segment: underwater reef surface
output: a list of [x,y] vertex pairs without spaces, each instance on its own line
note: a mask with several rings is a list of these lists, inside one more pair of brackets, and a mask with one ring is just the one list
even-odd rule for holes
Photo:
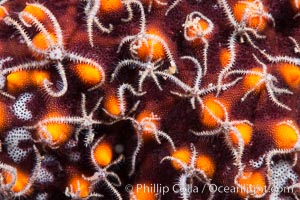
[[69,199],[129,199],[133,200],[218,199],[222,200],[245,199],[300,199],[300,192],[298,154],[300,147],[299,119],[300,71],[300,2],[296,0],[116,0],[52,0],[36,2],[21,0],[1,0],[0,5],[0,187],[0,199],[60,200]]

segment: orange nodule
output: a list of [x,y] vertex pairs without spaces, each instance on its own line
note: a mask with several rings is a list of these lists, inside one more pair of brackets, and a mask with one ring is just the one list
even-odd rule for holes
[[[23,12],[26,12],[30,14],[36,18],[38,19],[36,20],[42,21],[46,19],[46,15],[42,9],[35,5],[30,4],[28,5],[24,8]],[[29,24],[32,23],[30,18],[29,18],[25,16],[24,17],[24,21]]]
[[[263,31],[265,28],[267,24],[267,18],[264,16],[258,16],[261,11],[259,9],[259,5],[257,5],[261,2],[255,2],[255,0],[241,0],[243,1],[239,1],[234,5],[233,10],[233,14],[238,22],[242,22],[244,16],[246,13],[246,18],[244,19],[249,27],[257,29],[259,31]],[[262,11],[266,13],[265,6]]]
[[[186,164],[189,164],[190,162],[191,153],[189,149],[185,148],[181,148],[177,150],[172,153],[172,157],[176,158],[182,162]],[[174,169],[179,170],[181,170],[182,167],[176,162],[172,160],[171,163]]]
[[[245,145],[248,145],[250,143],[252,136],[253,128],[249,124],[243,123],[241,124],[239,124],[235,125],[235,127],[239,132],[242,138]],[[229,136],[234,146],[237,147],[239,146],[239,142],[238,138],[234,132],[235,131],[230,131],[229,134]]]
[[242,173],[242,174],[237,180],[238,184],[242,187],[240,189],[239,187],[238,193],[240,196],[244,198],[248,196],[246,195],[251,195],[258,196],[264,194],[266,185],[265,178],[264,174],[262,172],[258,171],[246,171]]
[[3,20],[7,15],[7,10],[4,6],[0,6],[0,20]]
[[146,140],[151,140],[153,137],[153,133],[152,131],[153,127],[159,128],[160,124],[157,120],[153,119],[150,118],[153,117],[153,113],[151,111],[145,110],[138,114],[138,116],[136,118],[137,121],[141,123],[141,122],[146,123],[143,128],[144,128],[143,133],[143,139]]
[[[145,60],[151,55],[151,51],[153,56],[152,58],[153,60],[157,60],[165,57],[165,54],[163,45],[159,42],[155,40],[151,39],[146,39],[146,40],[142,42],[142,44],[137,50],[137,55],[140,59]],[[150,28],[148,32],[147,30],[147,34],[151,34],[156,36],[160,38],[161,40],[165,40],[164,39],[160,31],[153,29]]]
[[290,0],[290,3],[292,7],[295,12],[298,12],[300,8],[300,1],[298,0]]
[[[62,123],[52,122],[44,125],[44,127],[50,135],[51,137],[51,141],[57,144],[61,144],[67,141],[73,132],[74,128],[72,125]],[[57,113],[49,113],[51,114],[47,115],[45,119],[48,119],[54,117],[61,117],[61,114]],[[48,135],[44,130],[40,130],[39,132],[41,132],[41,136],[39,137],[42,137],[46,139],[50,139]]]
[[[32,42],[35,47],[41,50],[47,50],[50,46],[49,42],[47,41],[46,36],[42,33],[40,32],[38,33],[33,37]],[[55,43],[56,43],[56,38],[54,34],[51,33],[49,34],[52,42]]]
[[[254,88],[257,84],[262,78],[261,76],[257,75],[255,75],[249,74],[245,76],[243,82],[243,86],[246,91],[248,91],[250,89]],[[256,88],[254,92],[259,93],[263,88],[264,90],[265,85],[264,83],[260,85],[260,86]],[[260,68],[252,68],[251,71],[256,72],[262,72],[262,69]]]
[[201,170],[206,174],[208,178],[212,178],[214,174],[216,167],[214,162],[211,156],[202,154],[198,156],[196,162],[196,167]]
[[94,156],[96,161],[99,166],[104,167],[111,163],[113,155],[112,148],[110,144],[106,142],[100,142],[102,143],[98,144],[96,148],[95,147]]
[[39,70],[33,70],[30,74],[31,79],[31,83],[32,85],[40,87],[43,86],[43,81],[46,79],[48,79],[49,81],[50,77],[50,76],[48,72],[44,72]]
[[224,121],[225,113],[222,107],[215,101],[217,99],[212,97],[204,100],[204,105],[205,107],[201,114],[200,122],[205,126],[213,128],[218,126],[218,123],[209,112],[209,111],[213,114],[218,118]]
[[298,66],[292,64],[284,63],[286,64],[281,64],[279,68],[279,71],[284,80],[288,85],[290,87],[294,89],[297,89],[299,87],[300,83],[300,70]]
[[156,200],[156,195],[154,191],[149,189],[151,188],[151,185],[150,184],[146,183],[142,184],[138,184],[134,186],[133,191],[135,198],[132,199],[139,200]]
[[[28,174],[25,173],[19,170],[17,170],[17,174],[16,181],[12,188],[12,191],[16,193],[20,192],[25,189],[26,185],[29,183],[29,178]],[[4,180],[5,184],[10,184],[13,180],[13,175],[10,173],[5,171],[3,174],[4,176]]]
[[72,186],[73,192],[80,191],[79,196],[80,198],[84,198],[89,196],[89,189],[90,185],[88,181],[83,179],[82,177],[78,175],[79,176],[75,176],[70,179],[69,184],[71,188]]
[[121,0],[99,0],[100,2],[100,13],[114,13],[119,11],[123,8],[123,4]]
[[226,67],[229,63],[230,61],[230,51],[226,48],[222,48],[220,52],[220,55],[219,60],[222,68]]
[[298,137],[298,133],[297,133],[299,129],[295,124],[294,122],[280,122],[282,123],[278,123],[273,127],[272,132],[273,139],[277,147],[277,148],[284,149],[290,149],[294,148],[299,138]]
[[75,72],[78,76],[80,80],[80,81],[89,86],[94,85],[95,85],[101,82],[102,78],[103,78],[101,72],[95,67],[89,64],[85,64],[81,63],[82,64],[76,64],[74,68]]
[[25,88],[30,84],[30,73],[27,71],[16,71],[18,72],[13,72],[7,76],[7,89],[9,93],[16,93]]
[[121,114],[121,112],[118,98],[114,95],[108,95],[105,97],[104,108],[104,109],[110,113],[111,114],[117,116]]

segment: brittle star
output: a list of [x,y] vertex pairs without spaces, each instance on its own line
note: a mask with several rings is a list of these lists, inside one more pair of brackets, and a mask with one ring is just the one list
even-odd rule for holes
[[63,42],[63,34],[60,26],[57,20],[51,11],[44,6],[40,4],[36,3],[37,4],[27,4],[36,7],[42,10],[47,16],[51,22],[54,28],[55,42],[51,37],[51,33],[47,29],[36,17],[29,13],[25,11],[19,12],[19,17],[22,23],[27,27],[31,27],[32,25],[26,22],[25,18],[30,20],[33,24],[34,27],[42,33],[46,40],[48,48],[44,50],[36,47],[31,40],[28,35],[24,28],[20,23],[8,16],[4,20],[6,24],[14,26],[18,31],[21,35],[29,49],[36,53],[44,59],[37,61],[33,61],[22,64],[3,70],[2,74],[6,74],[22,70],[26,70],[35,69],[45,68],[50,65],[55,65],[57,71],[61,79],[62,83],[62,88],[58,91],[53,91],[49,86],[54,84],[47,79],[43,80],[44,89],[50,96],[55,97],[59,97],[65,94],[68,88],[68,83],[66,77],[65,70],[63,65],[63,61],[66,60],[77,63],[85,63],[90,65],[96,68],[101,72],[102,76],[102,80],[98,84],[88,90],[93,90],[99,87],[104,83],[105,79],[105,74],[102,68],[98,63],[93,60],[79,55],[73,52],[65,50]]
[[[191,105],[193,109],[196,109],[196,100],[200,105],[203,110],[204,105],[203,103],[202,96],[206,95],[215,91],[217,91],[218,87],[216,85],[210,84],[205,88],[200,88],[201,86],[201,82],[203,77],[202,68],[199,62],[196,58],[189,56],[184,56],[180,58],[183,59],[189,60],[193,62],[197,68],[197,73],[196,77],[194,81],[194,85],[192,87],[184,83],[176,77],[163,72],[156,72],[160,75],[171,80],[174,83],[182,89],[184,90],[184,93],[177,92],[173,91],[171,91],[171,93],[182,98],[189,98],[190,100]],[[237,79],[230,83],[224,84],[222,85],[222,89],[225,90],[232,86],[233,86],[242,78],[237,78]]]
[[136,160],[139,152],[143,144],[143,133],[146,132],[152,134],[155,138],[158,144],[161,144],[159,137],[160,136],[166,139],[169,143],[175,152],[176,148],[173,141],[170,136],[166,133],[160,130],[159,131],[154,122],[160,120],[160,118],[155,115],[152,112],[150,117],[144,117],[141,121],[137,121],[135,118],[129,117],[127,118],[132,124],[137,134],[137,145],[135,150],[132,156],[132,162],[131,171],[129,172],[129,176],[133,175],[135,171],[136,164]]
[[143,84],[145,80],[147,77],[151,77],[155,83],[159,90],[163,90],[160,84],[157,76],[162,74],[159,73],[161,72],[163,72],[158,69],[163,65],[163,63],[162,59],[157,59],[159,60],[152,61],[152,56],[148,56],[147,60],[145,62],[143,61],[138,60],[134,59],[129,59],[123,60],[120,62],[118,64],[113,73],[111,78],[111,82],[113,81],[123,67],[133,65],[131,66],[136,66],[140,68],[139,72],[138,87],[138,91],[141,92],[143,91]]
[[[19,198],[26,195],[32,188],[40,170],[41,170],[41,163],[43,158],[40,154],[36,146],[33,146],[34,152],[35,152],[36,160],[35,166],[33,170],[32,174],[29,178],[25,186],[19,191],[13,191],[13,188],[16,186],[17,182],[17,171],[18,169],[12,166],[0,162],[0,168],[2,171],[0,174],[0,195],[1,199],[14,199]],[[8,173],[11,178],[10,182],[6,183],[5,176],[3,173]],[[18,180],[21,181],[27,181],[25,180]]]
[[113,115],[103,108],[102,110],[109,116],[114,120],[108,124],[112,125],[120,121],[127,120],[136,110],[140,102],[141,101],[137,101],[127,113],[127,111],[124,94],[125,96],[125,91],[128,90],[132,95],[137,96],[141,96],[147,93],[145,92],[141,92],[143,93],[136,92],[132,85],[123,83],[118,89],[117,95],[118,97],[118,101],[120,110],[120,114],[118,115]]
[[[177,162],[175,163],[181,166],[181,171],[183,172],[178,179],[178,183],[180,190],[180,194],[182,199],[187,200],[190,198],[191,192],[188,188],[190,188],[193,183],[193,179],[195,178],[200,182],[207,184],[209,186],[211,185],[211,181],[207,176],[204,171],[196,167],[196,158],[198,153],[195,148],[194,144],[191,143],[190,148],[192,153],[190,159],[189,164],[183,162],[177,158],[171,156],[167,156],[163,158],[160,162],[161,163],[167,160]],[[208,199],[209,200],[213,199],[214,195],[214,191],[210,191],[210,195]]]
[[[82,116],[78,116],[56,117],[50,117],[40,121],[36,124],[36,125],[24,127],[27,129],[31,129],[30,130],[34,129],[39,131],[38,134],[41,138],[39,139],[43,142],[45,142],[51,146],[49,147],[57,148],[56,143],[52,141],[52,137],[46,127],[47,124],[57,123],[58,124],[72,124],[79,125],[74,134],[76,136],[74,136],[77,142],[78,140],[78,136],[82,130],[87,130],[86,136],[84,140],[85,146],[87,146],[92,143],[93,140],[95,135],[93,128],[94,125],[100,125],[105,124],[105,122],[98,120],[94,119],[93,120],[95,111],[99,108],[100,104],[101,104],[102,98],[100,98],[92,109],[90,113],[88,115],[86,108],[86,96],[82,93],[81,108]],[[43,133],[47,135],[44,138]]]
[[[245,144],[240,132],[235,126],[241,124],[246,124],[250,126],[254,126],[253,125],[250,121],[246,120],[237,120],[231,121],[228,114],[227,110],[223,104],[219,101],[218,100],[214,100],[215,103],[219,105],[222,109],[224,113],[224,120],[221,119],[214,114],[209,108],[205,107],[204,107],[212,118],[212,119],[216,121],[218,125],[215,129],[206,131],[198,132],[191,130],[190,131],[194,134],[198,136],[213,136],[221,134],[224,134],[225,138],[225,141],[227,145],[231,150],[235,159],[235,165],[237,165],[240,171],[243,168],[242,159]],[[230,137],[230,133],[231,131],[235,135],[238,140],[238,147],[236,148],[233,143]]]
[[[84,179],[92,183],[92,187],[93,187],[100,182],[104,182],[105,184],[109,189],[115,195],[118,200],[122,200],[122,198],[120,194],[116,189],[115,187],[119,187],[122,185],[121,181],[119,177],[115,172],[109,171],[109,168],[119,164],[122,160],[123,162],[124,156],[120,155],[117,159],[106,166],[102,168],[97,163],[93,153],[98,144],[103,140],[104,136],[102,136],[93,146],[91,149],[91,158],[93,165],[97,171],[91,177],[87,177],[83,175],[82,174],[83,179]],[[112,178],[117,181],[115,183],[110,181],[109,178]]]
[[[265,50],[260,50],[260,54],[261,52],[266,58],[268,60],[273,63],[279,63],[281,62],[288,63],[300,66],[300,58],[291,57],[287,56],[273,56],[265,52]],[[288,38],[292,41],[292,42],[294,45],[294,51],[297,55],[298,54],[300,53],[300,47],[298,43],[295,38],[291,37]]]
[[229,5],[226,0],[218,0],[218,1],[230,23],[234,28],[233,32],[229,38],[228,45],[230,56],[228,64],[221,71],[218,76],[218,85],[219,87],[217,95],[221,92],[221,84],[224,77],[233,66],[235,62],[236,54],[236,40],[237,36],[240,36],[240,42],[244,44],[244,36],[250,45],[256,49],[259,49],[253,42],[249,34],[253,35],[257,39],[263,39],[266,37],[259,34],[257,28],[252,28],[248,26],[246,20],[250,17],[259,17],[259,22],[257,26],[258,28],[264,19],[271,20],[271,21],[275,27],[275,22],[271,14],[267,13],[264,9],[262,2],[260,0],[256,0],[252,2],[240,1],[243,3],[247,5],[247,6],[240,22],[237,21],[233,15]]
[[93,48],[94,45],[93,40],[93,24],[97,24],[96,25],[102,32],[106,33],[110,33],[113,29],[113,25],[111,24],[110,23],[108,28],[104,27],[97,16],[100,8],[101,0],[81,0],[86,2],[88,2],[87,3],[84,9],[84,12],[87,18],[86,20],[87,22],[87,30],[90,44]]
[[170,63],[170,70],[175,68],[176,69],[171,71],[177,71],[177,69],[175,61],[171,52],[166,42],[160,37],[156,35],[146,33],[146,21],[145,14],[143,6],[140,1],[134,0],[127,0],[124,2],[126,6],[129,13],[129,15],[127,19],[123,19],[123,21],[129,21],[132,19],[133,15],[132,11],[131,4],[135,4],[138,6],[141,13],[140,26],[140,31],[138,34],[132,35],[127,36],[122,39],[118,47],[117,54],[121,51],[122,46],[126,43],[130,42],[129,47],[130,53],[133,58],[137,59],[137,51],[143,44],[143,43],[148,46],[148,44],[147,40],[152,40],[161,44],[167,56]]
[[262,72],[257,71],[243,70],[236,70],[230,71],[227,75],[241,74],[242,75],[253,75],[258,76],[261,78],[260,79],[253,88],[249,89],[241,99],[243,101],[252,93],[257,89],[263,85],[266,87],[266,92],[267,90],[268,95],[275,104],[280,107],[289,110],[291,110],[288,106],[282,103],[276,98],[275,94],[294,94],[290,90],[282,88],[279,88],[273,84],[278,82],[278,79],[273,75],[267,72],[267,68],[266,64],[262,63],[255,55],[253,55],[254,59],[262,66]]
[[[204,71],[204,75],[206,74],[207,70],[207,57],[209,45],[208,41],[206,37],[210,34],[211,34],[214,28],[214,25],[210,19],[209,19],[201,13],[196,11],[195,11],[186,16],[186,20],[184,24],[184,38],[188,41],[194,41],[200,39],[203,44],[204,44],[203,55]],[[201,21],[205,21],[207,23],[207,27],[203,28],[200,23]]]

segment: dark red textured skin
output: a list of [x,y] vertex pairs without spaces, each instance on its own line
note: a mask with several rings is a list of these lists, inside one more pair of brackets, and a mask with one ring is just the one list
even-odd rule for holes
[[[172,95],[168,92],[175,88],[174,84],[161,80],[164,91],[160,92],[151,80],[145,82],[144,90],[148,93],[142,97],[128,97],[128,103],[132,104],[138,99],[142,101],[136,113],[146,108],[151,110],[161,118],[161,129],[170,135],[177,147],[189,147],[190,143],[194,143],[199,153],[206,153],[212,156],[216,164],[216,171],[212,180],[213,184],[232,186],[234,177],[237,172],[230,150],[224,143],[223,137],[210,137],[204,138],[193,135],[189,130],[206,130],[199,122],[199,111],[193,110],[188,101]],[[196,72],[192,63],[180,60],[180,56],[189,55],[202,60],[201,47],[193,47],[184,39],[182,25],[185,21],[186,15],[193,11],[199,11],[213,21],[215,28],[210,41],[210,46],[208,54],[208,73],[202,82],[205,86],[217,80],[217,74],[220,70],[219,55],[220,48],[227,46],[228,37],[232,29],[223,11],[217,4],[216,0],[205,0],[199,1],[188,0],[182,2],[170,12],[168,16],[164,16],[166,7],[158,8],[154,7],[150,13],[146,12],[147,25],[157,27],[164,35],[177,63],[179,72],[178,77],[188,83],[192,83]],[[65,48],[90,58],[101,64],[105,71],[107,80],[109,80],[112,72],[119,61],[129,57],[128,46],[123,47],[121,53],[116,53],[119,42],[124,36],[139,32],[139,12],[134,11],[134,20],[128,23],[121,22],[120,18],[128,16],[126,11],[108,15],[101,15],[100,19],[105,25],[111,22],[114,26],[114,31],[110,34],[106,34],[94,28],[94,41],[95,47],[91,48],[87,37],[85,17],[83,13],[84,3],[75,0],[61,1],[50,0],[42,2],[56,17],[63,29]],[[126,122],[121,122],[111,126],[100,126],[95,129],[97,139],[105,133],[106,139],[114,145],[121,144],[125,147],[124,153],[126,161],[113,169],[120,175],[123,185],[118,189],[124,198],[128,200],[128,194],[124,189],[124,185],[145,182],[151,182],[171,186],[178,180],[180,173],[172,168],[169,162],[160,163],[161,159],[171,153],[171,147],[164,142],[160,145],[155,142],[146,142],[143,147],[137,159],[136,172],[132,177],[128,177],[131,156],[136,144],[136,134],[130,124]],[[289,118],[294,119],[299,125],[299,88],[293,90],[294,94],[285,96],[281,95],[280,100],[291,107],[293,111],[286,111],[272,104],[265,91],[258,95],[251,95],[245,102],[241,103],[240,98],[242,94],[241,83],[238,84],[224,92],[220,97],[230,103],[231,107],[230,116],[232,120],[247,119],[255,124],[254,135],[250,144],[245,150],[243,158],[244,163],[257,158],[270,150],[274,147],[266,125],[277,120]],[[40,90],[36,88],[26,88],[20,94],[26,91],[33,93],[34,97],[27,107],[35,114],[33,120],[25,123],[11,115],[7,117],[11,123],[0,135],[2,142],[8,131],[15,127],[35,124],[46,111],[58,109],[63,109],[66,115],[80,115],[80,96],[83,91],[87,96],[88,108],[92,107],[99,97],[103,96],[110,91],[115,91],[120,84],[124,82],[137,86],[137,71],[127,68],[122,70],[117,80],[112,83],[108,81],[97,91],[87,92],[87,87],[82,84],[71,70],[71,63],[65,61],[65,65],[69,87],[67,92],[62,98],[50,98]],[[265,49],[273,55],[283,54],[297,57],[293,52],[293,47],[287,37],[292,36],[299,40],[300,19],[293,19],[294,13],[287,0],[265,0],[264,4],[273,16],[276,22],[276,27],[269,27],[264,32],[268,39],[254,41],[261,49]],[[81,152],[82,158],[80,162],[76,163],[69,162],[66,158],[69,153],[62,147],[56,150],[37,145],[41,153],[54,155],[63,167],[63,171],[59,171],[56,164],[48,166],[49,171],[55,173],[55,181],[48,185],[35,185],[33,193],[27,198],[32,200],[37,192],[48,192],[51,200],[60,200],[67,199],[63,194],[69,176],[77,170],[88,175],[92,175],[94,170],[89,157],[89,148],[85,148],[82,141],[75,149]],[[25,44],[19,44],[19,34],[12,28],[0,21],[0,57],[10,56],[14,58],[12,65],[35,59]],[[247,69],[259,66],[250,54],[254,53],[264,60],[252,47],[246,44],[237,43],[237,56],[235,69]],[[12,16],[21,11],[25,6],[26,1],[16,0],[5,4],[9,9]],[[31,171],[35,157],[31,154],[26,160],[19,164],[25,170]],[[214,199],[240,199],[236,194],[224,194],[218,193]],[[111,194],[101,184],[97,191],[105,195],[105,199],[112,199]],[[6,154],[4,144],[4,150],[0,155],[0,160],[5,163],[13,163]],[[164,200],[179,199],[179,195],[170,192],[161,198]],[[208,195],[207,191],[203,194],[193,194],[191,199],[206,199]],[[2,96],[1,100],[9,108],[13,103]],[[107,119],[101,110],[95,116],[100,119]],[[55,69],[48,67],[55,83]],[[276,64],[268,69],[276,74]],[[279,85],[287,87],[281,79]],[[300,171],[298,166],[295,171]],[[200,189],[204,185],[199,184]],[[230,0],[231,5],[235,2]]]

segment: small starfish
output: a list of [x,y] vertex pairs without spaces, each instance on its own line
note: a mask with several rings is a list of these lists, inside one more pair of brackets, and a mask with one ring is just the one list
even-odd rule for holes
[[52,137],[46,127],[47,124],[55,123],[60,124],[72,124],[79,125],[75,132],[75,138],[77,142],[78,140],[78,136],[82,130],[87,130],[86,136],[84,140],[85,146],[87,146],[92,143],[95,134],[93,128],[94,125],[100,125],[105,124],[105,122],[98,120],[94,119],[93,120],[95,111],[99,108],[100,104],[101,104],[102,98],[99,98],[98,102],[95,105],[92,109],[90,113],[88,115],[86,108],[86,97],[83,93],[82,95],[81,104],[81,108],[82,116],[50,117],[40,121],[35,125],[27,127],[24,128],[33,130],[32,129],[36,130],[36,129],[40,131],[39,135],[42,136],[43,134],[41,133],[47,133],[46,138],[42,137],[41,136],[41,141],[45,142],[51,146],[49,147],[54,147],[55,149],[56,143],[52,141]]
[[261,78],[260,79],[253,88],[249,89],[241,99],[243,101],[252,93],[258,88],[262,86],[260,85],[265,85],[268,95],[274,103],[278,106],[287,110],[291,110],[288,106],[282,103],[276,98],[275,94],[294,94],[290,90],[282,88],[279,88],[273,84],[278,82],[277,78],[271,74],[267,72],[267,68],[266,64],[262,63],[255,55],[253,55],[254,59],[262,66],[262,72],[245,70],[236,70],[230,71],[227,75],[239,74],[244,75],[253,75],[258,76]]
[[163,90],[160,84],[157,76],[160,75],[162,71],[158,70],[163,64],[162,60],[161,59],[155,60],[157,61],[152,61],[152,56],[150,56],[145,62],[143,61],[138,60],[134,59],[129,59],[123,60],[120,62],[119,62],[112,75],[111,82],[113,81],[123,67],[132,65],[133,66],[137,66],[140,68],[139,73],[138,87],[138,91],[141,92],[143,91],[143,84],[145,80],[147,77],[151,77],[155,83],[159,90]]
[[136,159],[140,151],[143,144],[143,132],[151,133],[155,138],[158,144],[161,144],[159,137],[162,137],[168,141],[174,151],[176,150],[176,148],[172,139],[168,134],[160,130],[159,131],[154,122],[160,120],[160,118],[155,115],[152,112],[150,117],[145,117],[140,121],[138,121],[134,118],[130,117],[128,118],[136,131],[137,135],[137,145],[135,150],[132,156],[132,163],[131,170],[129,174],[130,177],[135,171]]
[[[181,166],[181,171],[183,172],[180,176],[177,184],[179,185],[181,198],[185,200],[187,200],[190,198],[191,192],[189,189],[193,183],[193,179],[195,178],[200,182],[207,184],[209,186],[211,185],[211,181],[207,176],[203,170],[197,168],[196,165],[197,152],[195,146],[191,143],[190,147],[191,149],[192,154],[191,156],[189,165],[176,158],[171,156],[167,156],[162,159],[160,163],[161,163],[167,160],[176,162],[177,164]],[[210,191],[210,195],[208,199],[209,200],[213,199],[214,195],[214,191]]]
[[130,91],[131,94],[135,96],[141,96],[147,93],[145,92],[141,92],[143,93],[136,92],[132,85],[123,83],[118,89],[118,99],[120,111],[120,114],[118,115],[113,115],[103,108],[102,110],[109,116],[114,119],[113,122],[109,123],[111,125],[116,123],[117,122],[127,120],[136,110],[140,102],[141,101],[137,101],[133,106],[127,113],[127,110],[125,100],[125,96],[124,98],[125,92],[126,90]]
[[[182,59],[189,60],[193,62],[196,65],[197,69],[197,73],[196,77],[194,81],[194,85],[191,87],[184,83],[180,80],[174,76],[170,75],[166,73],[160,73],[160,75],[171,80],[174,83],[184,90],[184,93],[174,92],[176,91],[171,91],[171,93],[182,98],[189,98],[190,100],[191,105],[193,109],[196,109],[196,104],[195,106],[196,101],[200,104],[202,109],[203,109],[204,105],[203,103],[202,96],[204,96],[215,91],[217,91],[218,87],[216,85],[210,84],[205,88],[199,88],[201,87],[201,83],[203,76],[202,68],[199,62],[196,58],[189,56],[184,56],[180,58]],[[225,90],[232,86],[233,86],[242,78],[237,78],[236,80],[230,83],[222,85],[222,89]]]
[[[129,47],[130,52],[132,57],[136,59],[137,59],[137,51],[143,44],[144,42],[147,46],[148,44],[147,40],[152,40],[152,41],[160,43],[163,47],[164,51],[165,51],[167,56],[170,63],[170,68],[176,68],[176,64],[172,54],[166,42],[160,37],[156,35],[146,33],[146,23],[145,12],[143,6],[140,1],[134,0],[127,0],[124,2],[126,6],[129,13],[129,15],[127,19],[123,19],[123,21],[129,21],[132,19],[133,15],[131,4],[135,4],[138,6],[141,13],[140,24],[140,31],[138,34],[132,35],[127,36],[122,39],[118,47],[117,54],[121,51],[122,46],[126,43],[130,42]],[[147,56],[151,57],[151,54]]]
[[[224,134],[225,138],[225,141],[227,145],[231,150],[235,159],[235,163],[238,167],[239,169],[243,169],[242,158],[245,144],[240,132],[235,126],[241,124],[247,124],[251,126],[253,126],[253,125],[250,121],[246,120],[237,120],[231,121],[229,117],[229,115],[225,107],[220,101],[216,100],[213,101],[218,104],[223,110],[224,114],[224,120],[221,119],[214,114],[209,108],[205,107],[204,107],[211,116],[218,124],[218,125],[215,129],[206,131],[198,132],[191,130],[192,133],[198,136],[213,136],[221,134]],[[238,141],[238,146],[236,149],[233,144],[231,139],[230,138],[230,132],[233,132],[236,137],[237,137]]]
[[[119,156],[120,157],[103,168],[98,165],[94,156],[94,153],[95,149],[99,143],[103,140],[104,136],[102,136],[93,146],[91,149],[91,159],[94,166],[97,171],[95,172],[93,176],[89,177],[82,175],[83,179],[84,179],[92,183],[92,188],[95,187],[98,183],[103,182],[115,196],[118,200],[122,200],[122,198],[120,194],[116,189],[115,187],[120,187],[122,184],[120,179],[118,175],[114,172],[109,171],[109,167],[110,168],[117,165],[124,159],[123,155]],[[113,179],[117,182],[113,182],[108,179]]]
[[[204,75],[206,74],[207,70],[207,56],[209,45],[207,38],[206,39],[207,35],[211,34],[214,28],[214,25],[210,19],[205,16],[202,13],[195,11],[186,16],[186,20],[184,24],[184,36],[187,41],[194,41],[198,39],[202,40],[201,41],[204,45],[203,53],[204,71]],[[199,22],[203,21],[207,23],[207,26],[204,30]]]

